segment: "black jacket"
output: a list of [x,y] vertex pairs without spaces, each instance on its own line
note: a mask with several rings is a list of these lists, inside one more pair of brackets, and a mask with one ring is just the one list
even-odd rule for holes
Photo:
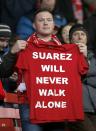
[[3,59],[1,64],[0,65],[0,78],[6,78],[10,76],[13,72],[16,61],[16,54],[11,54],[10,50],[8,53],[8,54],[5,55]]
[[84,21],[84,25],[87,31],[88,31],[89,37],[88,44],[88,48],[94,50],[96,49],[96,11],[94,14],[89,17],[89,18]]

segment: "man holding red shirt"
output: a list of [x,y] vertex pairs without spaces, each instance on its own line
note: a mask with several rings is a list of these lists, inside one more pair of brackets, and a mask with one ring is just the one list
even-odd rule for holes
[[[70,120],[83,119],[82,102],[81,84],[80,75],[84,74],[87,72],[88,68],[87,62],[84,58],[83,54],[79,52],[79,50],[77,46],[73,44],[69,46],[63,45],[62,45],[56,37],[57,36],[52,35],[54,28],[54,23],[52,14],[47,10],[42,9],[36,12],[34,19],[34,28],[36,29],[36,33],[29,37],[28,42],[28,46],[25,51],[21,52],[17,61],[16,65],[21,73],[23,72],[23,78],[27,88],[27,90],[26,97],[27,95],[29,105],[27,104],[21,104],[21,110],[19,111],[22,111],[21,115],[22,123],[22,127],[23,131],[41,131],[43,130],[42,126],[38,124],[39,123],[54,122],[61,122],[52,127],[50,127],[50,131],[52,130],[57,131],[63,131],[64,127],[58,125],[61,124],[65,119]],[[57,109],[56,108],[49,110],[51,109],[39,109],[47,107],[45,106],[40,105],[40,102],[34,103],[38,100],[37,99],[41,101],[43,100],[49,103],[47,103],[49,108],[52,108],[54,103],[55,103],[55,107],[59,100],[61,104],[65,104],[65,105],[61,105],[62,109]],[[41,99],[40,94],[41,90],[45,88],[49,93],[45,96],[49,96],[47,98],[43,97]],[[25,111],[27,118],[27,120],[25,117],[27,124],[28,125],[24,124],[24,118],[23,120],[24,115],[22,115]],[[58,94],[61,97],[57,97],[56,91],[54,94],[53,91],[54,93],[53,87],[55,89],[56,87],[57,91],[62,93]],[[75,91],[75,87],[76,89],[78,85],[79,96],[81,97],[77,97],[77,91]],[[66,105],[66,103],[63,99],[66,99],[68,103],[67,104],[70,107],[65,109]],[[78,107],[76,107],[74,96],[76,96],[76,103],[79,103],[79,107],[77,106]],[[76,77],[75,75],[76,80],[70,79],[75,73]],[[38,56],[37,57],[38,52],[42,54]],[[65,97],[65,87],[67,93]],[[32,123],[31,123],[29,123],[29,117],[30,117],[30,119]],[[68,75],[63,76],[64,72]],[[74,60],[74,64],[72,64],[72,59]],[[40,80],[44,78],[45,82]],[[73,115],[72,113],[73,109],[75,109]],[[69,96],[72,96],[72,100],[70,103],[71,97]],[[74,72],[75,68],[76,66],[76,72]],[[64,116],[64,110],[66,112]],[[30,110],[30,116],[29,113],[29,108]],[[71,89],[71,85],[72,87],[74,89]],[[33,123],[38,123],[34,125]],[[43,124],[43,128],[44,126],[46,124]],[[65,70],[62,68],[65,67]],[[58,57],[61,56],[62,53],[62,57]],[[76,86],[72,86],[72,84],[74,85]],[[52,97],[52,93],[54,97]],[[77,110],[77,108],[81,107]],[[78,111],[79,110],[80,111],[78,114]],[[49,97],[49,100],[48,102],[48,98]],[[38,57],[38,59],[35,58]],[[70,71],[71,69],[72,73]],[[56,57],[51,57],[54,56]],[[64,60],[67,59],[66,61]],[[67,67],[68,64],[68,69]],[[71,81],[73,80],[74,82]],[[59,111],[60,113],[57,112]]]

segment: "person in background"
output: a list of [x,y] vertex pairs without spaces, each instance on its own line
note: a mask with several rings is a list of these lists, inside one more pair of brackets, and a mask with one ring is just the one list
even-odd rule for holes
[[11,44],[13,45],[11,47],[9,46],[11,41],[11,35],[12,33],[10,28],[9,25],[3,24],[0,23],[0,57],[1,55],[0,62],[0,78],[7,78],[11,76],[14,70],[15,62],[16,64],[17,55],[20,51],[25,49],[27,45],[27,42],[23,40],[18,40]]
[[[69,40],[70,40],[70,43],[74,43],[75,42],[75,44],[77,44],[78,47],[78,46],[81,53],[83,53],[85,57],[87,57],[87,42],[88,42],[89,38],[87,37],[87,35],[88,34],[85,28],[84,29],[82,24],[76,24],[72,26],[72,28],[70,29],[70,31],[69,31]],[[74,29],[74,27],[77,27],[78,30],[77,30],[76,36],[75,33],[74,33],[74,35],[71,35],[71,32],[72,32],[72,34],[73,34],[73,32],[76,32],[73,30],[73,32],[71,30]],[[71,38],[70,36],[72,36]],[[81,28],[78,28],[81,27]],[[80,30],[80,29],[82,29]],[[85,32],[84,32],[85,31]],[[78,32],[79,32],[79,33]],[[85,34],[86,33],[86,34]],[[75,41],[74,41],[75,40]]]
[[[62,44],[71,44],[69,36],[69,33],[72,26],[75,27],[73,25],[77,24],[75,23],[70,23],[66,25],[61,27],[57,34],[58,37]],[[78,47],[81,53],[82,52],[86,58],[87,54],[87,48],[86,44],[81,44],[83,43],[79,44],[78,43]]]
[[[12,34],[11,29],[8,25],[4,24],[0,24],[0,63],[2,63],[2,60],[5,54],[7,54],[7,52],[8,52],[10,47],[9,46],[10,41]],[[16,80],[17,80],[15,76],[13,75],[11,75],[15,77],[3,78],[1,79],[2,83],[4,89],[8,92],[12,91],[11,87],[12,89],[13,87],[13,92],[17,87]]]
[[1,58],[3,53],[3,56],[8,50],[9,45],[9,41],[11,38],[11,34],[12,34],[11,30],[9,26],[5,24],[0,24],[0,54]]
[[95,51],[96,49],[96,8],[94,12],[94,13],[84,21],[84,26],[85,28],[88,32],[89,38],[88,43],[87,47],[88,45],[88,49],[91,49]]
[[[11,92],[15,90],[14,88],[16,88],[16,81],[17,79],[15,75],[14,77],[14,68],[16,61],[16,57],[18,52],[26,47],[26,42],[24,42],[24,40],[22,45],[22,41],[18,41],[13,45],[11,49],[10,50],[10,46],[9,45],[12,33],[10,27],[8,25],[4,24],[0,24],[0,105],[3,105],[4,103],[5,92],[8,91],[8,92],[11,91]],[[13,73],[13,76],[12,74]]]
[[83,90],[83,103],[85,115],[84,121],[80,122],[82,121],[75,122],[68,124],[68,127],[73,131],[96,131],[96,100],[95,102],[96,98],[96,53],[94,51],[90,50],[87,51],[87,45],[89,37],[88,38],[88,33],[84,27],[84,25],[80,24],[75,24],[77,25],[73,25],[69,32],[70,43],[74,43],[77,44],[80,49],[81,53],[83,53],[87,59],[89,64],[89,69],[87,75],[82,78]]
[[37,0],[20,0],[22,1],[16,0],[9,0],[11,1],[7,0],[0,0],[0,23],[4,23],[10,26],[12,31],[12,36],[15,36],[16,31],[16,27],[17,23],[21,16],[22,16],[30,12],[34,12],[35,8],[34,9],[36,1]]
[[[3,57],[7,54],[10,48],[10,43],[12,34],[11,29],[8,25],[2,23],[1,25],[0,23],[0,65],[2,62]],[[3,87],[5,90],[5,91],[10,92],[14,91],[17,87],[17,81],[16,83],[17,77],[16,72],[13,72],[12,76],[11,76],[8,78],[1,78],[1,80]],[[7,65],[6,68],[8,68]]]
[[71,28],[75,23],[69,23],[64,26],[61,26],[59,30],[58,29],[58,33],[56,34],[59,39],[60,40],[62,44],[70,44],[69,35],[69,31]]

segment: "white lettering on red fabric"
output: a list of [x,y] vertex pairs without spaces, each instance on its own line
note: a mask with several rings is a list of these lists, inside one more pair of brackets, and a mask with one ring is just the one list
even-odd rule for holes
[[56,65],[41,65],[41,68],[44,73],[45,71],[48,72],[65,72],[65,71],[62,66],[63,65],[58,66]]
[[33,52],[32,54],[32,58],[35,59],[47,59],[45,60],[49,59],[53,60],[51,59],[56,60],[72,60],[72,54],[68,53],[55,53],[51,54],[53,53],[40,52]]
[[55,89],[48,89],[50,90],[44,89],[39,89],[39,95],[42,96],[65,96],[65,90],[63,90],[59,89],[58,91]]
[[67,103],[64,101],[53,101],[55,102],[51,101],[49,101],[46,105],[44,101],[41,102],[39,101],[38,100],[35,106],[35,108],[66,108],[67,107]]
[[68,84],[68,78],[60,77],[52,77],[54,78],[50,77],[36,77],[36,84]]

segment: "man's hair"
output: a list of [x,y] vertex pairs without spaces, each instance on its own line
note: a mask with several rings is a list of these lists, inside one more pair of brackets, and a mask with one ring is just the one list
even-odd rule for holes
[[47,9],[38,9],[35,13],[34,12],[33,19],[34,22],[37,15],[38,14],[42,12],[48,12],[53,16],[51,12],[52,11],[50,11]]

